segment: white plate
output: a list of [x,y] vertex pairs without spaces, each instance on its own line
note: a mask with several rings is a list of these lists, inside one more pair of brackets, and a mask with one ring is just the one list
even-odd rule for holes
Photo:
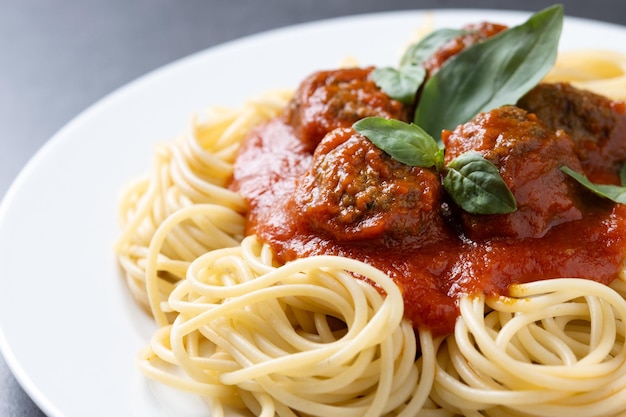
[[[354,57],[362,64],[395,65],[404,46],[431,13],[412,11],[357,16],[307,24],[264,33],[202,52],[153,72],[114,93],[87,110],[52,138],[23,170],[7,194],[0,208],[0,346],[6,361],[22,385],[46,414],[57,417],[112,416],[192,416],[206,410],[191,399],[162,393],[161,389],[146,382],[133,365],[136,352],[147,343],[155,325],[133,302],[125,288],[111,249],[117,232],[116,203],[121,184],[148,169],[154,141],[169,139],[182,130],[191,114],[211,104],[240,105],[246,97],[273,88],[292,87],[313,70],[336,67],[345,57]],[[626,28],[568,17],[564,28],[561,49],[604,48],[626,51]],[[469,10],[432,11],[435,27],[455,27],[485,20],[515,25],[529,17],[526,13]]]

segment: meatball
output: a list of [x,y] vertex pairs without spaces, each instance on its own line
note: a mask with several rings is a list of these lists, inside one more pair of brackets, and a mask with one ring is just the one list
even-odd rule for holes
[[507,26],[486,22],[468,25],[462,28],[466,33],[456,37],[447,42],[438,49],[431,57],[426,60],[423,64],[428,74],[432,75],[439,70],[444,63],[450,58],[468,47],[485,40],[507,29]]
[[552,129],[562,129],[569,134],[575,144],[575,149],[581,161],[585,174],[593,181],[599,183],[618,183],[619,171],[626,158],[626,107],[623,102],[616,102],[594,93],[578,89],[566,83],[549,84],[545,83],[539,85],[528,93],[519,101],[518,106],[536,114],[539,119]]
[[300,85],[291,101],[284,112],[283,116],[294,129],[295,133],[312,152],[326,134],[335,128],[349,127],[357,121],[365,117],[374,116],[404,120],[408,120],[410,110],[400,102],[389,97],[377,87],[370,75],[374,68],[355,68],[316,72],[304,80]]
[[314,153],[312,167],[300,180],[295,199],[303,218],[313,230],[325,232],[340,242],[359,241],[382,238],[403,239],[408,238],[419,244],[437,240],[443,223],[439,210],[441,202],[441,188],[439,176],[427,169],[409,166],[396,161],[371,143],[368,139],[349,128],[340,128],[332,131],[324,138]]
[[518,209],[510,214],[486,215],[475,215],[463,212],[461,216],[465,233],[473,240],[482,240],[494,237],[534,238],[541,237],[556,225],[579,219],[583,216],[577,206],[576,183],[559,170],[563,164],[579,172],[583,169],[574,151],[573,142],[565,132],[549,129],[534,115],[514,106],[505,106],[479,115],[471,121],[458,127],[452,132],[444,132],[443,139],[446,149],[445,163],[470,150],[477,151],[498,168],[501,176],[515,197]]

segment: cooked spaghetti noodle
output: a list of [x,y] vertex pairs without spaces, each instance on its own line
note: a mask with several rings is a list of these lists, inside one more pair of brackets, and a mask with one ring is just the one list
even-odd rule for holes
[[[186,280],[173,291],[168,302],[179,314],[172,325],[163,327],[155,337],[151,347],[143,353],[141,365],[145,372],[158,380],[162,374],[156,366],[165,362],[180,366],[193,382],[178,380],[177,384],[212,398],[214,408],[221,409],[221,398],[237,399],[257,415],[292,415],[288,409],[311,415],[378,416],[403,407],[407,416],[422,408],[428,397],[434,372],[432,361],[424,379],[415,361],[416,341],[411,325],[402,318],[402,297],[394,282],[381,272],[360,262],[338,257],[318,257],[304,258],[280,267],[273,266],[270,251],[253,237],[247,237],[239,247],[208,252],[190,264]],[[364,281],[356,280],[350,272],[361,274],[384,289],[385,296]],[[433,343],[424,334],[423,350]]]
[[569,82],[575,87],[591,91],[616,100],[626,100],[626,55],[615,51],[599,50],[579,50],[575,51],[567,51],[560,53],[553,69],[545,78],[545,82]]
[[528,416],[580,415],[585,416],[602,416],[615,415],[625,410],[621,399],[626,391],[626,349],[624,329],[626,310],[623,290],[624,280],[614,283],[618,290],[587,280],[562,278],[514,286],[511,290],[513,298],[503,297],[486,300],[482,297],[461,299],[461,315],[453,335],[447,339],[438,351],[438,368],[432,396],[442,405],[460,414],[475,415],[483,409],[487,415]]
[[[152,172],[128,186],[119,205],[122,232],[115,248],[132,294],[152,315],[160,328],[138,358],[139,369],[151,379],[205,397],[214,417],[225,415],[230,406],[261,416],[422,416],[550,416],[554,415],[615,416],[626,409],[620,399],[626,391],[626,283],[622,277],[608,286],[588,280],[565,278],[512,286],[510,297],[467,296],[460,298],[460,313],[453,335],[434,339],[428,330],[415,331],[403,314],[402,293],[389,276],[360,261],[334,256],[314,256],[283,264],[276,261],[272,249],[254,236],[244,237],[246,205],[244,199],[226,187],[239,144],[252,127],[275,116],[286,105],[290,93],[272,92],[250,101],[240,110],[211,108],[202,118],[193,118],[187,131],[174,141],[157,145]],[[555,70],[551,76],[569,82],[571,77]]]
[[[188,130],[175,141],[158,144],[155,149],[152,172],[128,185],[120,202],[118,216],[121,224],[122,232],[116,244],[116,249],[131,292],[140,304],[151,311],[160,326],[165,324],[168,307],[163,305],[177,281],[184,279],[188,263],[209,250],[238,245],[243,237],[246,205],[240,196],[225,188],[225,183],[232,173],[232,166],[239,143],[253,126],[277,114],[284,106],[290,94],[285,92],[274,92],[249,101],[241,110],[211,108],[200,118],[191,120]],[[157,229],[165,230],[172,223],[172,229],[158,234]]]

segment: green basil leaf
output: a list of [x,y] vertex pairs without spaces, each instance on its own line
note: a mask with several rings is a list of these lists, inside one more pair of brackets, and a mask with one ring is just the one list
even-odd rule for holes
[[456,37],[467,33],[467,30],[443,28],[432,32],[423,38],[418,42],[409,46],[401,58],[400,65],[421,65],[424,61],[430,57],[443,45],[450,40]]
[[624,163],[620,171],[620,182],[622,186],[626,186],[626,163]]
[[353,129],[367,138],[376,146],[398,161],[407,165],[427,168],[435,166],[439,169],[443,166],[443,150],[439,148],[435,140],[417,125],[407,123],[397,120],[378,117],[367,117],[353,124]]
[[457,157],[446,166],[447,172],[443,180],[444,187],[456,204],[466,211],[473,214],[503,214],[512,212],[517,209],[515,199],[511,192],[500,175],[496,166],[484,158],[479,152],[469,151]]
[[477,114],[507,104],[514,104],[522,96],[539,82],[552,67],[557,55],[557,49],[563,21],[563,6],[556,5],[535,14],[523,24],[508,29],[482,42],[469,47],[450,59],[424,86],[416,112],[414,122],[426,130],[431,136],[439,138],[443,129],[453,129],[457,126],[468,121]]
[[421,64],[437,50],[442,45],[449,40],[466,32],[466,31],[454,29],[441,29],[431,33],[419,42],[409,47],[402,58],[399,69],[388,67],[375,69],[372,74],[375,84],[390,97],[408,105],[413,105],[418,90],[426,78],[426,72],[424,68]]
[[582,185],[597,195],[617,203],[626,204],[626,187],[606,184],[595,184],[588,180],[586,176],[575,171],[566,166],[561,166],[561,171],[573,178]]
[[390,97],[408,105],[413,105],[418,88],[425,80],[426,72],[422,66],[406,65],[396,69],[390,67],[380,68],[375,68],[372,74],[373,79],[377,86]]

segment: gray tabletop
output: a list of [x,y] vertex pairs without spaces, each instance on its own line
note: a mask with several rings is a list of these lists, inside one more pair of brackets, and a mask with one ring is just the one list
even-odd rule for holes
[[[448,8],[482,8],[536,11],[553,3],[548,0],[281,0],[82,0],[0,0],[0,199],[5,194],[13,180],[25,164],[52,135],[81,111],[105,95],[149,71],[192,53],[236,38],[279,27],[310,21],[340,16],[390,10]],[[29,399],[0,356],[0,416],[30,417],[46,415]],[[626,3],[622,0],[564,0],[566,14],[626,25]]]

